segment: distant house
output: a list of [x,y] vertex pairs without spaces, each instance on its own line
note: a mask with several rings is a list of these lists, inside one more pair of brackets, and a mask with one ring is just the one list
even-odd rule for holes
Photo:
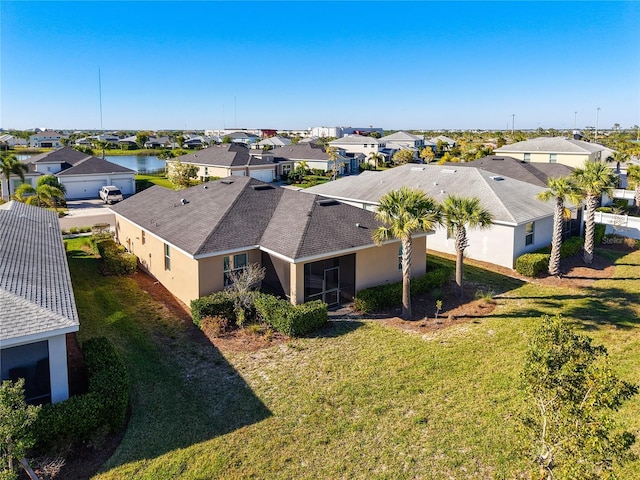
[[[328,172],[333,170],[334,162],[326,152],[324,147],[311,142],[294,144],[274,149],[270,152],[281,169],[278,174],[287,173],[304,161],[309,169],[317,169]],[[349,158],[339,152],[337,161],[339,174],[352,173],[357,173],[359,161],[357,158]]]
[[188,164],[196,165],[198,169],[198,177],[204,181],[211,177],[248,176],[267,182],[273,181],[276,177],[276,167],[273,161],[273,156],[259,151],[251,152],[248,147],[242,144],[231,143],[211,146],[193,153],[167,160],[167,169],[171,169],[177,161]]
[[[422,190],[437,201],[443,201],[448,194],[478,197],[483,206],[490,210],[494,218],[493,226],[487,230],[468,230],[469,246],[464,253],[470,258],[512,268],[518,256],[549,245],[551,241],[554,209],[554,202],[542,202],[535,196],[546,188],[497,174],[479,168],[467,167],[413,164],[407,164],[381,172],[364,172],[357,176],[347,177],[303,190],[303,192],[329,197],[368,210],[376,210],[381,197],[388,192],[406,186]],[[427,248],[446,253],[455,253],[453,234],[440,226],[429,239]]]
[[[390,241],[377,248],[372,240],[372,233],[378,225],[373,213],[331,200],[271,185],[246,176],[231,177],[178,191],[174,191],[154,186],[112,207],[116,217],[116,233],[118,241],[138,257],[142,266],[180,300],[187,304],[192,300],[223,289],[232,281],[230,274],[250,264],[257,264],[265,268],[267,274],[262,282],[263,290],[286,297],[294,304],[319,299],[333,306],[351,302],[358,290],[375,285],[399,281],[402,273],[398,261],[399,241]],[[416,276],[425,272],[426,264],[424,256],[414,256],[413,272]],[[416,235],[415,247],[425,249],[425,234]]]
[[406,149],[412,149],[419,152],[425,145],[424,137],[408,133],[403,131],[399,131],[381,138],[380,141],[386,144],[387,147],[397,149],[395,150]]
[[453,139],[443,135],[435,136],[427,140],[436,147],[433,148],[437,148],[438,143],[440,143],[445,151],[448,151],[457,146],[457,142]]
[[159,137],[150,137],[144,144],[144,148],[150,149],[163,148],[168,148],[172,147],[172,143],[168,136],[163,136]]
[[61,140],[64,136],[60,133],[53,131],[49,130],[45,130],[45,131],[31,135],[29,139],[29,144],[31,148],[58,148],[62,146]]
[[238,143],[243,144],[249,146],[258,142],[261,140],[261,137],[255,134],[243,131],[239,131],[233,132],[224,136],[229,138],[232,143]]
[[560,163],[573,168],[580,167],[586,162],[605,160],[612,154],[611,150],[602,145],[564,137],[540,137],[500,147],[493,152],[497,155],[508,155],[524,162],[541,163]]
[[292,143],[289,138],[277,136],[266,138],[253,145],[262,148],[271,148],[271,149],[289,145]]
[[343,150],[345,153],[353,155],[358,154],[362,154],[366,157],[370,155],[373,152],[377,153],[385,147],[385,142],[381,139],[359,135],[348,135],[329,142],[330,146]]
[[211,139],[207,137],[203,136],[196,136],[185,139],[183,143],[183,147],[189,149],[201,149],[206,147],[211,144]]
[[135,149],[139,148],[137,142],[137,138],[134,134],[134,136],[131,136],[119,139],[118,142],[119,147],[125,149]]
[[0,350],[1,381],[25,378],[25,392],[27,401],[34,403],[58,402],[67,399],[69,394],[66,335],[78,331],[79,323],[67,261],[57,217],[54,212],[13,201],[0,205],[0,303],[1,307]]
[[18,146],[26,146],[28,142],[24,139],[10,134],[2,134],[0,137],[0,145],[3,148],[12,148]]
[[[55,175],[66,188],[66,199],[98,198],[98,192],[103,185],[113,185],[119,187],[125,196],[135,194],[135,171],[102,159],[78,151],[69,147],[64,147],[59,149],[34,156],[24,161],[29,170],[25,177],[25,183],[35,186],[38,178],[42,175],[49,174]],[[18,177],[13,175],[11,193],[22,183]],[[3,192],[6,185],[6,179],[1,179]]]

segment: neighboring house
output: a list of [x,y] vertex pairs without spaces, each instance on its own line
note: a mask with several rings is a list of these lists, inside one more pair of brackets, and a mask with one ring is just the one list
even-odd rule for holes
[[172,143],[168,136],[164,136],[160,137],[150,137],[144,144],[144,148],[150,149],[159,148],[168,148],[172,146]]
[[332,127],[321,126],[319,127],[312,127],[309,132],[310,136],[329,138],[333,137],[340,138],[346,135],[351,135],[355,134],[362,135],[367,135],[376,131],[381,136],[385,134],[382,128],[372,127],[338,127],[340,126]]
[[49,130],[45,130],[45,131],[31,135],[29,138],[29,143],[30,147],[35,148],[57,148],[62,147],[61,139],[63,138],[63,135],[57,132]]
[[[492,213],[495,221],[489,230],[468,230],[469,245],[464,254],[470,258],[513,268],[518,255],[550,245],[552,236],[554,202],[542,202],[535,196],[546,188],[499,175],[478,168],[413,164],[407,164],[381,172],[368,172],[302,190],[306,192],[332,198],[369,210],[376,210],[380,197],[390,191],[405,186],[420,189],[440,203],[449,194],[478,197],[482,205]],[[428,248],[445,253],[455,253],[453,233],[440,226],[429,238]]]
[[[64,147],[59,149],[37,155],[23,161],[30,168],[25,177],[25,183],[35,186],[39,176],[47,174],[54,174],[66,188],[66,199],[98,198],[98,192],[103,185],[111,185],[118,186],[125,196],[135,194],[135,171],[102,159],[78,151],[69,147]],[[11,193],[23,182],[14,174],[11,178],[12,185]],[[2,188],[6,186],[6,180],[2,178]]]
[[255,134],[242,131],[235,131],[224,136],[228,137],[232,143],[236,143],[243,144],[249,146],[256,143],[260,141],[261,137]]
[[271,148],[271,149],[289,145],[292,143],[289,138],[277,136],[266,138],[262,140],[255,145],[260,148]]
[[118,140],[118,145],[122,148],[131,149],[135,149],[139,148],[137,142],[137,138],[134,134],[134,136],[131,136],[123,138]]
[[438,142],[440,142],[444,145],[445,149],[445,150],[449,150],[457,145],[457,142],[453,139],[449,137],[442,135],[440,135],[427,140],[431,143],[437,146]]
[[0,205],[0,303],[1,307],[0,350],[1,381],[25,378],[25,394],[27,401],[34,403],[58,402],[67,399],[69,395],[66,336],[79,330],[79,323],[67,261],[57,216],[53,211],[13,201]]
[[[180,300],[188,305],[191,300],[223,289],[231,283],[230,273],[251,264],[258,264],[267,270],[261,289],[285,297],[295,304],[319,298],[332,306],[352,302],[357,291],[375,285],[399,281],[402,273],[399,267],[399,241],[390,241],[377,248],[371,239],[378,224],[373,213],[331,200],[271,185],[248,177],[228,177],[220,180],[178,191],[154,186],[112,207],[116,217],[116,234],[119,242],[138,257],[142,266]],[[418,275],[425,272],[426,258],[415,255],[412,273]],[[425,233],[415,236],[416,248],[425,249]]]
[[330,146],[343,150],[345,153],[353,155],[362,154],[366,157],[373,152],[377,153],[386,146],[385,145],[384,141],[371,137],[359,135],[348,135],[329,142]]
[[203,180],[213,177],[242,176],[249,176],[267,182],[273,181],[276,177],[276,166],[273,162],[273,156],[259,152],[251,152],[246,145],[230,143],[211,146],[193,153],[167,160],[167,168],[171,169],[173,164],[177,161],[188,164],[196,165],[198,169],[198,177]]
[[[282,168],[282,172],[278,172],[278,174],[287,173],[287,169],[294,168],[304,161],[309,169],[318,169],[328,173],[333,170],[334,162],[325,151],[323,147],[311,142],[306,142],[277,148],[269,152],[274,156],[274,160]],[[346,157],[338,152],[338,173],[341,174],[358,172],[359,159]]]
[[194,137],[191,137],[185,140],[183,144],[183,148],[194,149],[201,149],[207,147],[211,143],[211,139],[207,137],[203,136],[198,136]]
[[611,150],[601,145],[563,137],[540,137],[500,147],[493,152],[497,155],[507,155],[526,162],[539,163],[559,163],[574,168],[583,166],[585,162],[605,160],[612,154]]
[[28,142],[24,139],[10,134],[4,134],[0,136],[0,145],[3,148],[12,148],[18,146],[26,146]]
[[381,138],[380,142],[384,143],[388,148],[392,148],[396,150],[405,149],[412,149],[418,152],[424,148],[425,144],[424,137],[408,133],[403,131],[399,131]]

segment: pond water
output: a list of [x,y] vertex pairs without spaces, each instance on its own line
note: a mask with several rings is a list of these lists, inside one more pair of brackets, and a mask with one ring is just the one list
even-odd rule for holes
[[105,155],[106,160],[121,166],[132,169],[138,173],[152,173],[165,170],[165,160],[160,159],[156,156],[152,155],[133,155],[113,156]]

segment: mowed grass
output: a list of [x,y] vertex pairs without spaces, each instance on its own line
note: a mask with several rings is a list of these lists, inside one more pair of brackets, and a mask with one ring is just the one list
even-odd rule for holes
[[136,174],[135,177],[136,187],[136,191],[138,192],[154,185],[159,185],[169,189],[174,189],[173,184],[164,176],[153,175],[143,174]]
[[[527,478],[530,468],[525,451],[526,439],[517,416],[524,400],[518,388],[519,374],[528,339],[543,314],[562,313],[607,348],[618,371],[627,380],[640,383],[640,337],[638,328],[640,252],[620,257],[615,279],[596,282],[589,292],[537,286],[467,267],[467,279],[497,293],[498,306],[490,316],[426,335],[402,332],[375,322],[336,322],[312,337],[295,340],[253,353],[220,353],[188,325],[175,321],[167,310],[155,303],[131,278],[101,278],[96,272],[96,261],[73,246],[70,264],[81,321],[81,338],[104,334],[113,339],[129,368],[132,379],[131,419],[122,444],[96,477],[102,479],[149,478],[229,478]],[[624,426],[640,436],[640,398],[633,399],[617,415]],[[621,478],[640,478],[640,464],[636,462],[617,470]]]

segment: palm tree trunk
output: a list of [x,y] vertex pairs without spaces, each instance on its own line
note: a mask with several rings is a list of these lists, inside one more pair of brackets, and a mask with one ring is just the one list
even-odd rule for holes
[[458,298],[463,298],[463,273],[464,251],[468,245],[468,240],[466,234],[466,230],[464,226],[460,226],[456,228],[455,237],[456,261],[456,291]]
[[553,276],[560,276],[560,248],[562,241],[564,214],[564,201],[560,198],[556,198],[556,202],[554,214],[554,219],[551,254],[549,262],[549,274]]
[[405,320],[409,320],[412,316],[411,299],[410,291],[411,269],[412,245],[412,240],[410,236],[402,239],[402,267],[403,283],[402,306],[402,316]]
[[636,183],[636,185],[634,189],[634,201],[636,209],[640,209],[640,183]]
[[583,259],[586,264],[592,264],[594,252],[595,224],[595,211],[598,199],[594,195],[589,195],[586,200],[585,227],[585,237]]

